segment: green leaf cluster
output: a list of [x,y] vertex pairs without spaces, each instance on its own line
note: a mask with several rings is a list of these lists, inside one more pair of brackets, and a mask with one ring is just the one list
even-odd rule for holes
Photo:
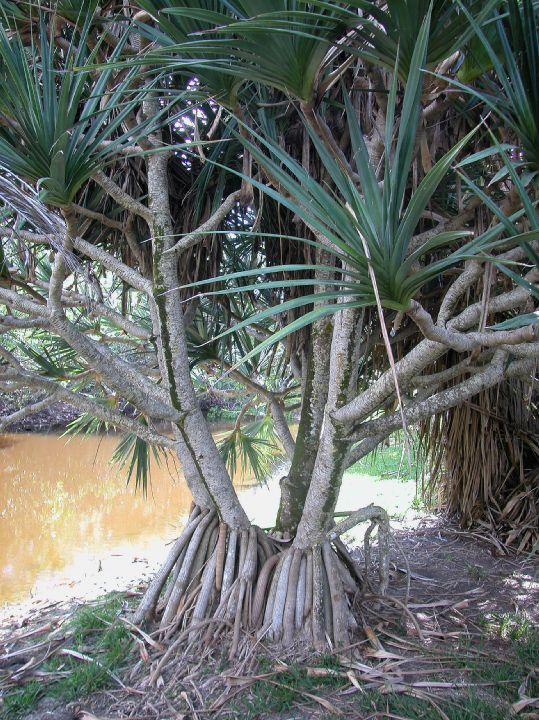
[[[100,42],[89,52],[88,45],[92,14],[86,15],[81,29],[73,32],[70,38],[65,38],[68,47],[60,59],[53,26],[48,33],[44,12],[39,14],[39,30],[29,46],[23,43],[23,36],[0,24],[0,112],[4,120],[0,129],[0,163],[15,175],[37,184],[43,203],[62,207],[71,204],[78,192],[94,173],[116,157],[123,148],[128,148],[160,122],[164,111],[156,117],[145,119],[135,128],[127,128],[123,122],[136,111],[148,93],[148,87],[137,89],[136,83],[137,69],[133,67],[119,83],[112,83],[114,67],[106,67],[96,78],[91,72],[99,51]],[[124,34],[111,56],[111,62],[119,58],[128,36]]]

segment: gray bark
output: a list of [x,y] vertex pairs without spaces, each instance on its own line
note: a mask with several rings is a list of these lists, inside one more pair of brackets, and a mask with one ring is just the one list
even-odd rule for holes
[[329,382],[328,395],[318,450],[304,509],[294,542],[296,546],[303,549],[322,542],[333,520],[333,514],[344,472],[348,442],[342,432],[342,428],[331,418],[331,413],[348,401],[354,385],[355,377],[353,361],[357,327],[357,312],[350,310],[342,310],[335,316],[330,355]]
[[187,449],[211,498],[218,509],[224,522],[236,529],[249,527],[249,521],[239,502],[223,460],[214,441],[207,423],[200,409],[191,378],[180,295],[176,253],[170,252],[174,244],[168,192],[167,154],[157,153],[149,156],[147,162],[148,176],[149,207],[151,214],[152,246],[154,261],[154,276],[153,293],[157,314],[165,377],[167,381],[172,404],[182,415],[182,420],[176,424],[183,441],[178,450],[184,456],[183,447]]

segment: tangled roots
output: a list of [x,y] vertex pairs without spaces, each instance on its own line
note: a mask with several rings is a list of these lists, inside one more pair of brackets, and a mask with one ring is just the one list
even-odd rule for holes
[[260,576],[255,597],[256,608],[265,606],[262,625],[259,631],[259,637],[267,634],[270,639],[288,645],[298,637],[318,649],[326,648],[328,642],[342,646],[348,644],[350,633],[357,627],[352,611],[353,600],[361,580],[349,555],[345,558],[339,549],[335,552],[328,541],[305,550],[291,548],[280,555],[267,592],[264,579]]
[[134,623],[158,622],[162,639],[167,640],[188,628],[188,640],[204,639],[208,641],[215,638],[227,628],[234,628],[231,655],[235,654],[242,629],[248,630],[256,626],[254,619],[255,604],[253,598],[257,578],[268,578],[279,557],[279,547],[258,528],[253,526],[245,530],[235,530],[220,522],[216,512],[195,507],[190,515],[186,526],[171,548],[163,565],[153,578],[133,618]]
[[352,611],[355,596],[362,585],[362,579],[346,548],[336,535],[321,544],[305,550],[291,546],[282,551],[279,544],[254,525],[245,530],[235,530],[220,521],[215,511],[194,507],[183,531],[170,550],[165,562],[149,586],[133,619],[135,624],[158,622],[162,641],[173,640],[173,645],[186,638],[190,642],[202,641],[208,643],[227,631],[232,635],[230,658],[236,654],[242,632],[288,644],[298,638],[320,650],[328,644],[346,645],[356,625]]

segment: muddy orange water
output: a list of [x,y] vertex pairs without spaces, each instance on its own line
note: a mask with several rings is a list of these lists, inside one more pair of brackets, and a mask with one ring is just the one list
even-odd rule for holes
[[[108,461],[120,438],[114,436],[65,438],[52,435],[13,434],[0,436],[0,605],[33,598],[60,599],[67,597],[96,595],[103,591],[121,588],[153,571],[165,556],[167,543],[176,536],[184,521],[191,502],[189,491],[172,459],[152,468],[150,489],[146,498],[131,485],[126,486],[125,475]],[[241,488],[249,483],[240,477],[234,483]],[[247,495],[258,490],[241,491]]]

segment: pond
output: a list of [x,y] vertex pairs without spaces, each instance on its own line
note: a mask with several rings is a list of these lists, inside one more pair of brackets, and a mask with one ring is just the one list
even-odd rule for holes
[[[191,496],[173,457],[151,468],[151,484],[147,497],[126,482],[125,472],[110,464],[110,458],[119,441],[119,436],[79,436],[68,438],[55,435],[10,434],[0,436],[0,613],[6,614],[16,604],[46,602],[78,598],[88,599],[113,590],[122,590],[150,577],[163,561],[169,544],[179,534],[190,508]],[[383,505],[392,514],[402,517],[411,509],[415,493],[414,482],[402,482],[393,474],[385,479],[374,475],[346,474],[336,510],[352,510],[372,502]],[[248,517],[262,527],[270,527],[274,521],[279,501],[279,480],[284,471],[279,465],[267,484],[260,486],[241,476],[234,479]],[[362,540],[360,528],[349,539],[356,543]],[[215,433],[223,432],[225,428],[217,427]]]
[[[120,439],[115,436],[63,437],[53,435],[10,434],[0,436],[0,605],[35,598],[62,599],[66,596],[89,596],[117,588],[122,588],[148,574],[164,559],[167,543],[176,537],[189,511],[192,497],[172,456],[151,468],[151,485],[146,498],[131,484],[126,486],[126,474],[110,463],[110,458]],[[252,517],[268,515],[264,512],[257,514],[257,507],[267,508],[268,488],[256,488],[239,476],[234,482],[246,498]]]

